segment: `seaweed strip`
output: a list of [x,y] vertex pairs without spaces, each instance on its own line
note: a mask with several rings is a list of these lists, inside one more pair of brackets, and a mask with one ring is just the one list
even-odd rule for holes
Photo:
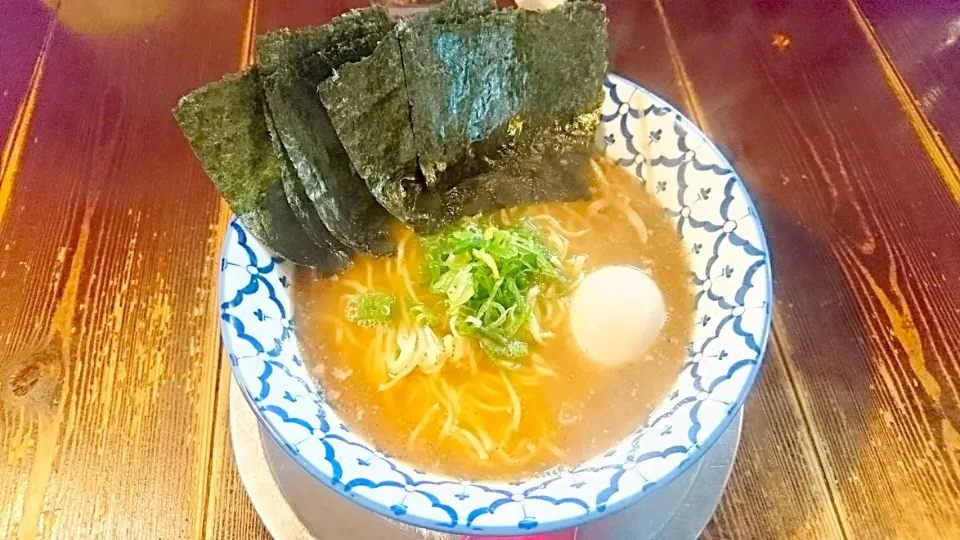
[[258,36],[256,43],[257,54],[256,63],[261,74],[268,75],[285,65],[290,65],[318,52],[328,50],[342,43],[350,42],[360,36],[369,36],[378,41],[396,25],[390,18],[386,9],[380,6],[370,8],[353,10],[335,18],[325,25],[293,30],[285,28]]
[[218,82],[207,85],[181,98],[173,113],[205,171],[239,219],[253,235],[278,254],[298,264],[313,266],[325,274],[343,267],[341,255],[318,245],[310,239],[290,207],[282,185],[281,172],[284,165],[283,156],[276,153],[268,133],[263,96],[256,72],[247,69],[244,73],[228,75]]
[[334,77],[322,82],[318,88],[319,95],[330,114],[330,118],[350,158],[373,195],[391,212],[405,222],[412,218],[409,211],[420,188],[413,177],[416,169],[416,154],[409,118],[409,107],[404,83],[399,44],[394,34],[389,34],[371,56],[357,63],[343,65]]
[[417,27],[421,25],[456,23],[461,23],[493,12],[497,10],[496,0],[446,0],[430,9],[404,19],[399,22],[400,32],[417,31]]
[[377,201],[421,234],[433,232],[462,215],[536,202],[582,199],[590,195],[582,170],[592,149],[608,48],[604,7],[592,2],[573,2],[545,14],[481,9],[469,14],[454,12],[449,1],[435,11],[402,22],[369,57],[341,67],[336,75],[318,85],[320,94],[348,154]]
[[298,69],[284,65],[267,78],[265,90],[278,135],[307,195],[326,226],[336,238],[350,247],[378,255],[388,255],[394,252],[395,246],[387,230],[390,216],[376,201],[366,187],[363,180],[354,170],[347,155],[313,86],[298,75]]
[[320,269],[326,273],[352,266],[352,258],[353,250],[336,239],[323,222],[305,191],[283,147],[275,128],[272,115],[266,106],[264,111],[274,153],[281,159],[280,176],[284,192],[291,209],[309,238],[316,244],[329,251],[339,262],[339,268],[332,267]]
[[[416,142],[420,168],[428,186],[450,187],[462,179],[483,171],[483,164],[471,158],[487,154],[499,146],[511,123],[521,112],[523,98],[522,77],[518,70],[520,64],[515,55],[514,42],[516,11],[498,12],[456,23],[418,24],[416,30],[400,33],[404,72],[410,105],[412,127]],[[457,168],[447,172],[455,164]]]
[[601,104],[601,85],[608,68],[607,62],[609,45],[605,7],[601,4],[584,0],[568,2],[557,8],[546,12],[518,11],[515,45],[524,81],[524,115],[528,122],[536,124],[541,119],[570,119]]
[[457,215],[471,215],[510,207],[556,201],[570,201],[587,199],[590,195],[589,186],[585,180],[587,162],[593,151],[593,136],[599,124],[599,108],[576,117],[574,121],[566,123],[558,122],[533,137],[514,142],[511,146],[501,149],[500,155],[496,159],[497,165],[487,172],[465,180],[450,190],[446,197],[449,206],[455,207]]
[[284,30],[261,37],[257,44],[263,47],[261,71],[269,74],[265,78],[267,100],[274,118],[274,130],[295,168],[304,192],[311,201],[325,224],[338,239],[350,247],[377,255],[388,255],[394,252],[395,246],[387,231],[390,217],[367,190],[363,179],[356,173],[331,124],[327,112],[316,91],[316,84],[328,77],[343,63],[359,60],[372,53],[384,35],[394,26],[383,8],[354,11],[335,19],[326,25],[293,32]]

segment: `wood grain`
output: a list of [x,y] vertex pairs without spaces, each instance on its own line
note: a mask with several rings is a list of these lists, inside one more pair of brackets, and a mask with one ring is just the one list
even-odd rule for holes
[[45,65],[45,51],[49,43],[54,26],[52,11],[38,4],[20,5],[5,1],[0,6],[0,86],[0,134],[5,141],[0,150],[0,224],[2,224],[14,185],[19,162],[24,150]]
[[0,292],[6,316],[0,321],[0,430],[5,458],[0,464],[0,480],[6,488],[0,496],[0,536],[16,538],[182,538],[202,535],[219,358],[214,296],[223,213],[220,202],[192,157],[168,111],[182,93],[237,67],[244,12],[234,2],[214,1],[197,5],[176,1],[157,2],[149,11],[118,6],[106,17],[103,2],[64,0],[46,52],[45,73],[0,232]]
[[[957,491],[960,483],[957,386],[960,312],[955,284],[960,276],[960,255],[955,248],[960,225],[960,210],[942,185],[943,180],[906,122],[863,35],[843,2],[823,2],[816,11],[784,1],[718,2],[708,13],[695,1],[664,2],[664,11],[695,89],[704,99],[704,112],[716,138],[727,146],[741,174],[750,180],[775,251],[777,302],[775,325],[788,373],[799,391],[801,410],[810,423],[817,452],[824,465],[846,535],[869,538],[918,538],[960,535]],[[790,46],[775,46],[778,34],[789,36]],[[753,80],[752,86],[731,82]]]
[[872,30],[879,39],[886,55],[896,66],[899,73],[908,85],[917,105],[930,120],[951,147],[954,157],[960,153],[960,116],[956,112],[960,102],[960,72],[955,68],[960,62],[960,5],[951,0],[928,0],[921,2],[899,2],[895,0],[857,0],[853,5],[865,16]]
[[51,10],[38,3],[32,2],[21,3],[4,0],[0,5],[0,57],[3,63],[0,72],[0,136],[7,137],[10,132],[37,68],[37,62],[44,44],[52,29],[53,14]]
[[[855,0],[846,0],[852,15],[860,28],[876,59],[891,91],[898,101],[903,112],[921,145],[940,174],[946,188],[960,205],[960,166],[944,138],[930,119],[928,114],[882,44],[877,32]],[[947,21],[945,36],[937,48],[946,50],[955,49],[960,53],[960,47],[954,47],[960,37],[960,22]],[[934,112],[939,120],[945,123],[951,131],[947,136],[955,142],[960,142],[956,137],[960,134],[955,131],[955,119],[943,113],[937,108]],[[943,106],[950,107],[950,100],[960,95],[952,91],[943,102]],[[933,98],[930,92],[936,89],[926,89],[927,101],[935,100],[938,107],[941,103],[939,97]],[[955,74],[953,80],[946,78],[943,83],[950,87],[958,80]],[[935,66],[945,60],[938,54],[932,61]],[[931,35],[930,30],[938,26],[929,26],[925,34]],[[955,7],[944,12],[946,13],[960,11]],[[922,85],[924,77],[915,77],[918,81]],[[953,105],[960,104],[954,100]]]

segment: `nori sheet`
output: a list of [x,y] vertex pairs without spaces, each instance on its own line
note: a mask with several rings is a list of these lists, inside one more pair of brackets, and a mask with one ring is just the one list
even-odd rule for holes
[[[514,53],[519,63],[515,79],[521,106],[494,154],[484,154],[484,160],[492,165],[489,171],[464,180],[451,190],[448,199],[453,199],[461,216],[500,208],[559,200],[576,200],[590,197],[584,169],[593,150],[594,136],[600,120],[599,109],[602,102],[602,82],[607,70],[608,38],[605,6],[589,0],[573,0],[547,12],[518,11],[514,36]],[[477,161],[472,155],[466,161]]]
[[[471,18],[496,10],[495,0],[448,0],[425,12],[402,20],[374,57],[349,59],[342,55],[338,57],[329,52],[313,55],[304,60],[305,68],[316,82],[325,69],[339,68],[335,78],[320,85],[318,89],[354,164],[358,168],[372,190],[383,191],[385,180],[393,176],[404,178],[407,184],[413,181],[411,177],[416,159],[412,143],[409,121],[410,107],[406,93],[403,66],[397,35],[430,24],[467,21]],[[405,214],[397,204],[391,204],[391,211],[397,215]],[[395,193],[386,201],[392,201],[403,194]]]
[[[515,54],[514,39],[517,18],[515,11],[502,11],[456,23],[416,24],[415,30],[400,33],[404,73],[410,105],[410,114],[421,171],[429,187],[450,187],[463,179],[483,171],[485,167],[473,156],[484,156],[498,147],[510,124],[520,114],[523,103],[522,75],[518,70],[520,63]],[[458,161],[459,166],[446,173]]]
[[375,10],[368,10],[362,13],[370,13],[374,20],[370,24],[356,28],[352,35],[348,35],[344,32],[338,33],[345,36],[342,40],[329,42],[322,48],[309,55],[300,59],[302,72],[305,78],[315,85],[330,77],[335,71],[345,64],[359,61],[371,55],[383,39],[396,27],[392,21],[382,22],[380,18],[382,12],[379,8]]
[[393,214],[422,234],[430,234],[464,215],[511,206],[556,200],[574,200],[589,197],[589,189],[584,180],[583,169],[593,148],[593,136],[599,122],[598,110],[594,109],[567,122],[558,122],[537,131],[536,136],[507,138],[504,144],[486,158],[490,161],[482,173],[466,178],[457,185],[428,187],[424,179],[416,174],[416,156],[408,114],[405,87],[399,66],[400,54],[397,46],[386,38],[374,54],[360,63],[344,65],[336,76],[322,83],[319,90],[347,150],[374,196]]
[[[463,215],[523,204],[583,198],[589,194],[582,172],[591,150],[608,48],[604,7],[591,1],[575,0],[547,13],[496,11],[493,0],[449,0],[437,8],[395,24],[382,8],[353,11],[324,26],[298,31],[281,30],[258,38],[258,67],[187,95],[174,112],[207,172],[241,220],[263,242],[288,259],[330,272],[349,264],[349,250],[336,239],[357,233],[352,227],[362,224],[364,238],[350,245],[384,254],[393,251],[392,241],[385,236],[386,214],[369,195],[422,234],[433,232]],[[270,103],[268,112],[257,73],[263,76]]]
[[444,189],[489,170],[493,163],[492,156],[516,137],[535,137],[559,119],[569,121],[580,114],[598,107],[602,98],[601,83],[607,69],[608,41],[604,6],[590,1],[573,1],[549,12],[503,11],[468,18],[446,17],[423,18],[400,28],[402,57],[420,169],[428,187]]
[[599,108],[582,114],[571,122],[558,122],[544,129],[535,137],[519,139],[504,147],[493,160],[497,163],[490,171],[467,179],[452,188],[445,197],[448,207],[455,208],[456,216],[471,215],[510,207],[562,200],[567,201],[587,199],[590,195],[589,186],[585,180],[585,170],[593,149],[593,137],[599,124]]
[[422,188],[414,177],[416,170],[416,153],[410,123],[409,105],[405,88],[399,44],[395,34],[391,33],[377,48],[373,54],[362,61],[341,66],[335,75],[318,85],[318,92],[329,113],[330,119],[354,165],[375,198],[392,213],[403,221],[411,221],[416,198]]
[[352,166],[350,160],[330,122],[327,112],[320,100],[315,88],[299,75],[300,70],[290,66],[282,66],[265,80],[265,89],[277,134],[285,149],[305,191],[324,223],[337,239],[350,247],[377,255],[390,255],[396,250],[388,231],[390,215],[374,198]]
[[[583,171],[593,149],[593,138],[599,123],[599,108],[602,102],[602,82],[607,70],[608,35],[605,8],[602,4],[585,0],[574,0],[547,12],[518,11],[513,46],[519,64],[515,79],[521,104],[507,131],[507,136],[500,139],[495,153],[479,146],[482,162],[491,164],[490,171],[469,177],[456,185],[446,197],[462,216],[507,207],[555,200],[574,200],[588,198],[589,190]],[[452,167],[475,171],[478,160],[476,152],[461,158]]]
[[291,209],[309,238],[315,243],[328,251],[339,260],[340,267],[327,269],[331,272],[340,269],[345,269],[352,265],[352,258],[353,250],[336,239],[323,222],[305,191],[292,164],[289,159],[276,131],[272,115],[266,106],[264,111],[274,153],[282,159],[280,174],[283,190]]
[[[607,53],[604,7],[590,2],[575,2],[545,14],[510,11],[490,12],[490,1],[474,0],[460,3],[478,7],[473,13],[456,12],[451,2],[403,22],[383,41],[372,55],[359,62],[342,66],[337,74],[319,85],[319,92],[348,154],[377,200],[398,218],[414,227],[418,233],[431,233],[465,214],[539,202],[585,198],[590,194],[582,170],[592,149]],[[570,84],[551,97],[547,93],[551,84]],[[530,80],[541,76],[551,77],[549,83]],[[553,43],[560,54],[553,54],[547,44]],[[540,105],[542,99],[564,103]],[[572,65],[563,63],[567,54]]]
[[283,257],[298,264],[314,266],[323,273],[333,272],[344,266],[340,254],[323,248],[310,239],[291,209],[282,186],[281,171],[284,166],[283,156],[276,154],[268,132],[262,91],[255,71],[248,70],[239,74],[228,75],[218,82],[207,85],[181,98],[173,113],[205,171],[238,218],[261,242]]
[[537,123],[539,119],[569,119],[600,105],[602,98],[601,84],[608,68],[609,42],[605,7],[595,1],[570,1],[550,11],[542,12],[518,11],[515,45],[524,81],[524,115],[528,122]]
[[425,24],[461,23],[497,10],[496,0],[446,0],[432,8],[401,20],[399,24],[400,32],[415,31],[418,25]]
[[304,190],[326,225],[337,238],[350,247],[377,255],[391,255],[396,247],[387,230],[391,218],[366,189],[364,181],[355,171],[330,122],[329,116],[316,91],[316,84],[330,76],[337,67],[346,62],[359,60],[371,54],[383,37],[393,26],[384,9],[378,8],[354,11],[335,19],[326,25],[294,32],[282,31],[267,35],[257,42],[268,51],[263,54],[266,64],[260,67],[261,72],[269,72],[264,78],[268,103],[274,118],[274,131],[291,159]]
[[318,52],[329,50],[339,44],[353,41],[359,36],[368,36],[377,42],[395,26],[395,22],[391,20],[388,12],[383,6],[375,6],[370,8],[353,10],[335,18],[325,25],[292,30],[286,28],[264,34],[257,37],[256,46],[257,53],[256,62],[261,74],[268,75],[284,65],[292,64]]

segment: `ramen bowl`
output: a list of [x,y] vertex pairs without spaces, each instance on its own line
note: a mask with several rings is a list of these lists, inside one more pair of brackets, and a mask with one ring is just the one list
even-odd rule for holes
[[760,370],[769,331],[771,300],[771,270],[765,238],[750,196],[728,162],[706,136],[672,106],[630,81],[611,74],[604,82],[605,99],[597,141],[598,150],[636,176],[664,207],[688,251],[696,305],[693,340],[687,345],[687,359],[673,387],[642,425],[611,449],[583,463],[514,482],[481,482],[426,473],[381,451],[345,425],[305,366],[295,330],[294,266],[268,251],[237,222],[230,224],[222,253],[219,294],[222,335],[235,378],[265,431],[319,482],[371,511],[414,526],[469,535],[521,535],[570,528],[606,516],[638,501],[670,482],[697,461],[724,431],[741,407]]

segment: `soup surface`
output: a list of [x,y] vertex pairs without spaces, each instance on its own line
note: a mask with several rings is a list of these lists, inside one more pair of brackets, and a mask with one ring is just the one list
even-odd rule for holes
[[[513,370],[491,360],[475,340],[455,336],[455,327],[441,323],[429,331],[417,330],[417,306],[439,306],[443,298],[431,292],[421,279],[424,249],[420,239],[407,227],[394,230],[400,248],[397,257],[378,259],[360,256],[350,270],[335,278],[319,278],[305,269],[297,275],[296,291],[298,330],[305,356],[327,398],[351,429],[373,442],[382,451],[401,458],[421,470],[472,480],[515,480],[558,466],[578,464],[610,448],[641,425],[673,384],[686,357],[685,345],[691,340],[694,308],[687,252],[661,206],[630,173],[610,163],[594,161],[590,170],[593,198],[586,202],[548,204],[507,210],[489,217],[495,226],[509,227],[525,220],[536,225],[545,246],[557,254],[567,280],[561,285],[544,285],[533,310],[528,353]],[[609,265],[628,265],[645,270],[661,288],[667,310],[666,320],[653,345],[637,361],[615,366],[601,366],[589,360],[572,337],[567,313],[573,291],[586,272]],[[345,316],[351,298],[368,291],[391,292],[397,300],[397,321],[391,326],[361,327]],[[415,339],[439,344],[440,356],[411,370],[391,366],[412,354],[423,354],[424,347],[406,348]]]

